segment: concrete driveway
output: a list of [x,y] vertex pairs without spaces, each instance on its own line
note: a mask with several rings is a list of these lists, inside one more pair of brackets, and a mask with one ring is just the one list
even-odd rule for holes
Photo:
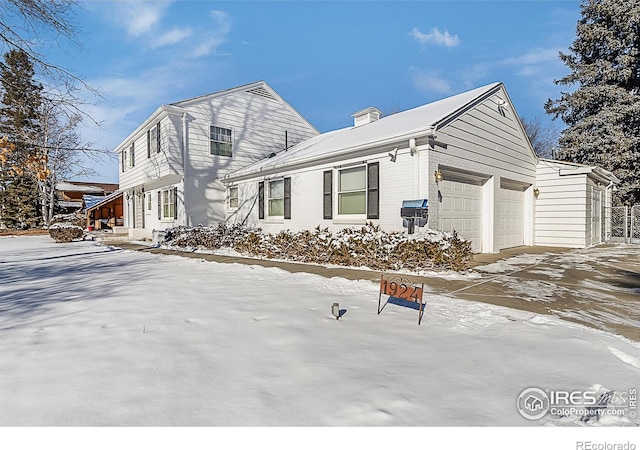
[[475,270],[481,275],[475,282],[449,283],[448,295],[462,298],[507,306],[539,313],[553,314],[562,318],[620,334],[635,341],[640,341],[640,246],[617,244],[575,250],[535,247],[523,247],[512,249],[496,255],[477,255]]
[[[497,254],[475,254],[475,264],[473,272],[465,275],[451,274],[431,274],[420,276],[408,276],[412,281],[425,283],[425,296],[428,303],[428,295],[442,295],[500,305],[541,314],[551,314],[572,321],[625,336],[629,339],[640,342],[640,245],[603,245],[586,249],[573,249],[541,247],[520,247],[507,250]],[[376,271],[265,260],[160,249],[128,242],[112,242],[104,243],[127,249],[156,253],[173,254],[225,263],[256,264],[271,267],[278,267],[286,271],[313,273],[327,277],[341,277],[349,279],[365,279],[379,282],[381,273]]]

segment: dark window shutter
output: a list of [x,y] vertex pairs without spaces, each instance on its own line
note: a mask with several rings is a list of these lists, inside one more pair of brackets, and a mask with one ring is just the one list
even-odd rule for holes
[[147,132],[147,158],[150,158],[151,156],[151,134],[149,129]]
[[287,176],[284,180],[284,219],[291,219],[291,178]]
[[367,165],[367,219],[379,219],[379,163],[371,163]]
[[178,218],[177,209],[178,206],[177,195],[178,190],[177,187],[174,187],[173,190],[173,203],[174,217],[172,218],[176,219]]
[[162,218],[162,192],[160,189],[157,193],[158,197],[157,199],[158,207],[158,219],[161,220]]
[[323,172],[323,219],[332,219],[332,189],[333,171],[329,170]]
[[161,148],[160,144],[161,142],[160,129],[160,122],[158,122],[156,126],[156,134],[157,146],[156,153],[160,153],[161,152]]
[[264,207],[264,182],[259,182],[258,185],[258,213],[259,219],[264,219],[265,214]]

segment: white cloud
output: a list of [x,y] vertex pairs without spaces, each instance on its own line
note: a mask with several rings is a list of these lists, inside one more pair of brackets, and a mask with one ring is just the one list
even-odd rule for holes
[[213,29],[208,31],[209,38],[198,44],[189,56],[192,58],[200,58],[216,52],[217,48],[219,47],[227,41],[227,35],[231,32],[232,26],[232,17],[227,13],[220,10],[212,10],[210,14],[215,23],[215,27]]
[[126,28],[129,35],[137,37],[145,34],[157,28],[159,24],[172,2],[167,1],[163,2],[144,0],[146,1],[131,1],[115,2],[115,14],[111,17]]
[[453,89],[450,81],[442,77],[436,71],[424,71],[415,67],[410,67],[409,71],[414,87],[421,91],[428,93],[445,94],[449,94],[453,92]]
[[428,34],[423,33],[417,28],[415,26],[409,34],[424,47],[428,44],[442,45],[450,48],[458,46],[460,43],[460,38],[456,35],[451,35],[446,29],[443,33],[437,28],[432,28]]
[[153,40],[151,44],[151,48],[157,48],[169,45],[173,45],[184,40],[192,35],[192,30],[188,28],[174,28]]

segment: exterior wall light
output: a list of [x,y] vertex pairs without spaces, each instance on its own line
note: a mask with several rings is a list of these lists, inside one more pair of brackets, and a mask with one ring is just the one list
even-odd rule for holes
[[536,198],[538,197],[540,193],[539,189],[535,188],[533,191],[533,193]]
[[443,176],[441,172],[438,170],[437,169],[434,173],[435,182],[438,183],[442,181],[443,180]]

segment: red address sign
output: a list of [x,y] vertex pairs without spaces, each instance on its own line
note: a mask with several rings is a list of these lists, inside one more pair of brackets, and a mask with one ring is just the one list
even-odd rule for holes
[[382,277],[380,284],[380,293],[386,295],[397,298],[400,298],[408,301],[417,302],[421,302],[423,297],[423,286],[414,286],[411,282],[397,281],[391,281]]

